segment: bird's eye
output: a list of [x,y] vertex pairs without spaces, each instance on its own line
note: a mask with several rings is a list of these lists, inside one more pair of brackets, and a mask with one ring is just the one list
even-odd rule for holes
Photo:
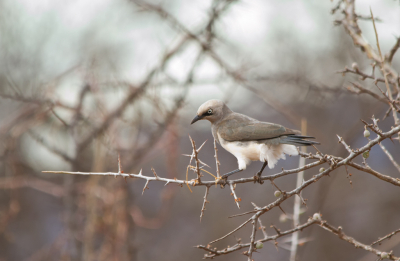
[[207,113],[210,115],[212,114],[213,110],[211,109],[209,109]]

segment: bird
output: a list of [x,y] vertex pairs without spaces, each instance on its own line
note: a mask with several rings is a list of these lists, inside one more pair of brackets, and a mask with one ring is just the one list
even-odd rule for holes
[[255,181],[262,183],[261,175],[267,165],[272,170],[279,159],[286,159],[285,154],[292,155],[298,155],[299,153],[296,146],[309,146],[320,143],[316,141],[306,140],[309,139],[315,139],[314,137],[301,135],[300,131],[287,128],[278,124],[260,121],[243,114],[232,111],[224,102],[220,100],[212,99],[202,104],[199,108],[196,115],[191,122],[191,125],[200,120],[208,120],[211,124],[212,135],[217,142],[226,150],[235,156],[238,162],[238,168],[221,176],[226,181],[229,176],[238,172],[245,170],[251,161],[259,161],[263,162],[262,168],[258,171],[254,177]]

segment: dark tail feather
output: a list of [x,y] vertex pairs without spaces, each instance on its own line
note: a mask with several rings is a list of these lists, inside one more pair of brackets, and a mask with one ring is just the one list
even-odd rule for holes
[[300,139],[298,138],[303,139],[314,139],[316,138],[311,136],[297,135],[289,135],[288,138],[293,137],[297,139]]
[[310,146],[316,144],[316,145],[321,143],[316,141],[304,140],[307,139],[314,139],[314,137],[309,136],[295,135],[291,135],[281,139],[280,143],[284,144],[288,144],[298,146]]

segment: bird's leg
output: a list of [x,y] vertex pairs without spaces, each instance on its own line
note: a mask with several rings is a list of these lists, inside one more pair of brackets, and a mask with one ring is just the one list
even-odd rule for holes
[[234,170],[225,174],[221,176],[221,179],[226,179],[231,175],[236,173],[242,171],[242,169],[238,169]]
[[261,184],[262,184],[265,182],[261,180],[261,175],[263,171],[268,164],[268,163],[266,160],[263,164],[263,165],[259,172],[258,171],[254,177],[256,183],[257,182]]

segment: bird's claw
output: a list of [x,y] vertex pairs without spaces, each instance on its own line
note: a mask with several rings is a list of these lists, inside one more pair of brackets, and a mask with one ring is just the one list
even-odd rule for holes
[[222,180],[221,187],[226,187],[224,186],[228,183],[227,182],[228,175],[222,175],[222,176],[216,179],[216,183],[220,181],[221,180]]
[[256,183],[256,182],[260,184],[263,184],[264,182],[261,178],[261,172],[258,172],[254,177],[254,183]]

